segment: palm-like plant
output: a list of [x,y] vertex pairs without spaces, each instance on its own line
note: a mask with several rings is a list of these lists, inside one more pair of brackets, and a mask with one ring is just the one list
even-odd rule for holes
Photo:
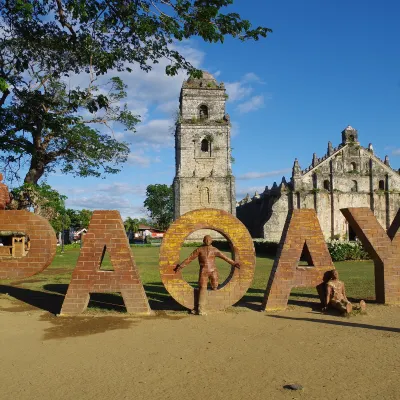
[[138,231],[139,227],[139,220],[135,218],[127,217],[125,221],[124,222],[124,226],[127,233],[129,237]]

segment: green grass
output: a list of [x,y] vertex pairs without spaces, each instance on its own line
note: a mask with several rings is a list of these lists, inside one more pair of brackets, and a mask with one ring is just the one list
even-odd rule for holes
[[[63,298],[71,279],[72,272],[75,267],[79,253],[79,249],[69,249],[63,254],[57,254],[51,266],[38,275],[22,280],[0,280],[0,293],[7,293],[11,296],[55,313],[59,312]],[[136,263],[152,309],[183,311],[182,307],[173,301],[161,283],[158,266],[159,247],[134,247],[133,251]],[[364,299],[373,300],[375,296],[374,289],[373,261],[362,261],[360,262],[340,262],[334,263],[341,279],[345,282],[347,295],[351,300]],[[257,256],[255,275],[253,283],[247,293],[239,303],[239,306],[254,308],[260,304],[268,281],[273,262],[272,258]],[[105,310],[124,310],[122,298],[114,294],[93,294],[91,298],[90,306],[92,311]],[[294,305],[309,305],[314,302],[319,302],[316,291],[312,288],[294,288],[291,293],[289,304]],[[198,263],[195,261],[183,270],[183,277],[195,287],[198,276]],[[223,261],[218,259],[217,263],[221,284],[228,275],[231,267]],[[194,249],[189,247],[183,247],[181,251],[181,260],[189,255]],[[111,267],[109,257],[106,256],[103,261],[103,270]]]

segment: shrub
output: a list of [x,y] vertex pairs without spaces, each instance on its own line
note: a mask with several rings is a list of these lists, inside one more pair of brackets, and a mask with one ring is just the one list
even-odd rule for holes
[[369,255],[362,246],[361,242],[357,241],[346,241],[333,239],[333,240],[327,242],[329,252],[330,252],[333,261],[358,260],[365,260],[370,258]]

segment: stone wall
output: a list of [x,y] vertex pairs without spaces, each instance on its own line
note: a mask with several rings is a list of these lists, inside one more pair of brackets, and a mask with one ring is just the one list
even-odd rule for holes
[[293,169],[292,179],[287,185],[285,179],[280,186],[275,185],[270,191],[267,187],[265,192],[256,198],[251,199],[247,197],[239,203],[237,210],[238,218],[243,221],[254,237],[261,237],[270,241],[279,242],[290,209],[315,209],[324,234],[325,238],[352,238],[354,234],[339,209],[350,207],[367,207],[372,210],[382,226],[387,229],[400,207],[400,177],[399,172],[392,169],[387,156],[384,161],[375,156],[371,145],[367,148],[362,147],[358,142],[358,132],[349,126],[342,132],[343,142],[335,149],[329,142],[327,155],[318,159],[314,153],[311,166],[302,171],[296,159]]

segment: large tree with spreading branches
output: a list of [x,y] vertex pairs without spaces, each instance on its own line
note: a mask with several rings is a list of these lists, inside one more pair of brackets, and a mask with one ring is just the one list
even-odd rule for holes
[[[37,184],[40,178],[57,167],[64,172],[84,177],[118,172],[120,166],[127,158],[129,146],[114,137],[111,128],[113,123],[119,122],[131,131],[140,119],[127,109],[124,100],[126,95],[124,83],[116,76],[100,86],[98,77],[111,71],[130,71],[133,64],[148,72],[154,64],[165,58],[170,60],[165,72],[172,76],[182,69],[195,76],[202,76],[173,46],[174,42],[196,36],[208,42],[223,42],[226,35],[242,40],[256,40],[267,35],[270,29],[263,27],[252,28],[250,22],[241,18],[237,13],[225,13],[226,7],[232,4],[232,0],[0,0],[0,139],[1,161],[9,179],[24,170],[24,183]],[[83,87],[69,87],[68,76],[86,73],[87,80]]]

